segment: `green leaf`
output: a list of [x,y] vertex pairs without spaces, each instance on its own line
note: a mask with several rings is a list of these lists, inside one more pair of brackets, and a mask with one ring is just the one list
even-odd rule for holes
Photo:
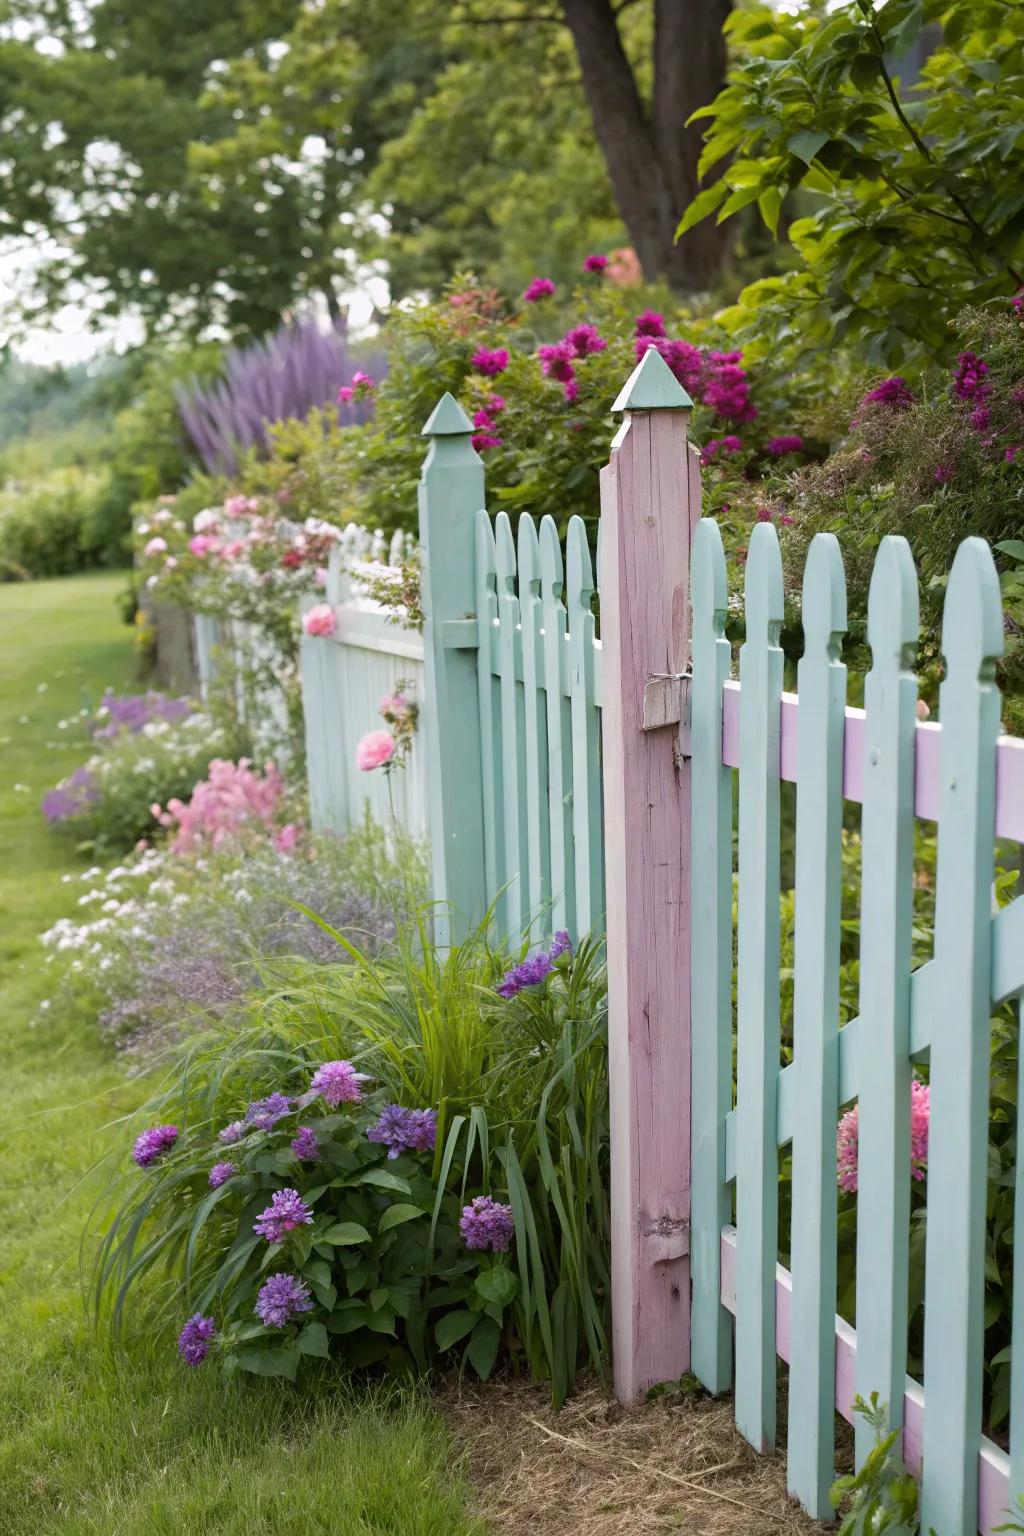
[[448,1349],[474,1329],[478,1320],[474,1313],[464,1310],[459,1310],[447,1314],[439,1320],[434,1329],[435,1342],[442,1351]]
[[290,1381],[295,1381],[299,1358],[299,1349],[293,1345],[282,1348],[264,1348],[252,1347],[237,1351],[234,1358],[239,1368],[253,1374],[271,1377],[282,1377]]
[[501,1334],[501,1330],[498,1324],[488,1317],[484,1317],[477,1322],[466,1349],[466,1355],[481,1380],[487,1380],[496,1360]]
[[786,142],[786,147],[790,152],[809,166],[822,146],[826,143],[829,138],[828,132],[806,128],[793,133]]
[[497,1267],[490,1270],[481,1271],[475,1282],[475,1291],[486,1301],[495,1302],[503,1306],[512,1301],[518,1292],[519,1286],[518,1277],[510,1270],[503,1267]]
[[781,190],[777,187],[773,186],[766,189],[758,199],[758,207],[764,223],[774,237],[777,232],[783,197]]
[[676,230],[677,239],[717,209],[728,194],[729,188],[725,180],[720,180],[711,186],[701,191],[688,206]]
[[364,1172],[356,1182],[370,1185],[391,1192],[410,1195],[411,1191],[408,1181],[401,1177],[384,1169],[372,1168]]
[[365,1326],[370,1313],[366,1303],[360,1300],[339,1303],[335,1310],[328,1319],[326,1325],[329,1332],[337,1334],[349,1334]]
[[997,551],[1009,555],[1012,559],[1024,562],[1024,541],[1017,539],[1010,539],[999,542],[994,546]]
[[365,1227],[355,1222],[341,1222],[333,1225],[322,1234],[321,1241],[336,1246],[348,1246],[371,1242],[371,1236]]
[[329,1342],[327,1328],[323,1323],[314,1321],[306,1324],[298,1336],[297,1345],[298,1349],[301,1354],[327,1358],[329,1354]]
[[378,1231],[382,1234],[404,1223],[427,1214],[416,1206],[399,1203],[391,1206],[384,1212],[379,1223]]

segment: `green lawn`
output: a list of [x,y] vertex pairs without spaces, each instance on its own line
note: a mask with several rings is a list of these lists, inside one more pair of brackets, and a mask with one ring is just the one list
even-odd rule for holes
[[128,1080],[85,1018],[63,1026],[40,1009],[48,983],[36,935],[59,916],[74,914],[78,887],[60,879],[71,866],[67,845],[46,830],[39,812],[40,795],[79,759],[57,722],[132,677],[131,637],[113,606],[124,576],[104,575],[0,588],[0,1052],[5,1088],[0,1143],[0,1524],[4,1536],[172,1536],[443,1536],[483,1536],[484,1527],[468,1513],[468,1496],[448,1434],[426,1401],[414,1395],[354,1394],[333,1380],[313,1394],[262,1381],[226,1384],[214,1368],[188,1372],[164,1338],[114,1359],[93,1336],[84,1314],[79,1277],[79,1235],[96,1192],[82,1175],[121,1132],[114,1122],[141,1101],[146,1085]]

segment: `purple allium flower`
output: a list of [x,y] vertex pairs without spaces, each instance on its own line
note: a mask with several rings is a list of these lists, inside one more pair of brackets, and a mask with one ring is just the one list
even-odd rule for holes
[[343,1102],[358,1102],[361,1097],[361,1082],[364,1076],[358,1073],[350,1062],[341,1060],[324,1063],[313,1076],[310,1092],[321,1095],[330,1107],[335,1108]]
[[975,402],[979,404],[985,400],[991,392],[991,386],[985,381],[989,371],[987,363],[977,354],[967,350],[959,355],[953,383],[954,394],[961,400]]
[[541,277],[534,277],[528,285],[523,294],[523,301],[530,303],[534,303],[554,294],[556,285],[549,279]]
[[297,1134],[290,1143],[290,1147],[295,1156],[302,1161],[316,1161],[320,1154],[320,1146],[315,1131],[309,1127],[299,1127]]
[[572,942],[568,931],[564,930],[555,931],[549,953],[552,963],[566,953],[571,957],[573,950]]
[[383,1109],[377,1123],[366,1132],[367,1139],[375,1143],[388,1146],[388,1159],[396,1158],[404,1151],[433,1151],[436,1141],[437,1119],[436,1112],[431,1109],[407,1109],[393,1103]]
[[197,1312],[187,1321],[178,1338],[177,1348],[185,1363],[191,1367],[196,1367],[203,1363],[208,1354],[212,1340],[216,1332],[216,1326],[213,1318],[208,1318]]
[[904,409],[915,403],[915,397],[902,376],[890,376],[862,397],[861,406],[875,404],[894,409]]
[[553,970],[552,961],[548,953],[541,951],[526,958],[506,972],[496,990],[501,997],[510,998],[529,986],[539,985]]
[[471,366],[478,372],[489,377],[495,377],[507,369],[509,362],[509,353],[507,349],[501,348],[491,350],[480,346],[471,356]]
[[593,253],[586,256],[582,264],[582,270],[585,272],[602,272],[609,264],[610,258],[606,255],[597,253]]
[[574,378],[574,364],[575,354],[566,340],[553,344],[538,346],[537,355],[541,362],[542,372],[545,377],[552,378],[562,383],[567,383]]
[[802,451],[804,446],[803,438],[798,434],[784,434],[773,438],[767,443],[767,451],[769,455],[776,458]]
[[285,1235],[299,1226],[312,1223],[313,1216],[296,1189],[286,1188],[274,1193],[271,1205],[260,1214],[253,1226],[253,1230],[272,1244],[282,1241]]
[[646,336],[656,338],[664,338],[666,334],[664,318],[660,313],[648,309],[636,318],[635,333],[637,337]]
[[269,1131],[292,1110],[292,1100],[282,1093],[276,1092],[263,1099],[252,1102],[246,1111],[245,1123],[248,1128]]
[[460,1233],[467,1248],[474,1250],[488,1250],[494,1252],[507,1252],[515,1230],[511,1206],[497,1202],[488,1196],[479,1196],[463,1209],[460,1220]]
[[217,1189],[231,1179],[238,1170],[236,1165],[228,1161],[217,1162],[211,1169],[208,1178],[209,1186],[213,1189]]
[[140,1134],[134,1144],[131,1155],[139,1167],[147,1167],[160,1158],[174,1146],[179,1134],[178,1128],[173,1125],[164,1125],[148,1129]]
[[585,323],[573,327],[565,336],[564,341],[575,355],[580,358],[595,354],[605,349],[608,344],[593,324]]
[[269,1277],[260,1290],[256,1302],[255,1310],[264,1326],[283,1328],[293,1318],[302,1313],[312,1310],[313,1304],[308,1287],[298,1276],[278,1273]]
[[231,1144],[238,1142],[246,1133],[249,1128],[244,1121],[234,1121],[225,1126],[218,1134],[218,1138],[222,1143]]

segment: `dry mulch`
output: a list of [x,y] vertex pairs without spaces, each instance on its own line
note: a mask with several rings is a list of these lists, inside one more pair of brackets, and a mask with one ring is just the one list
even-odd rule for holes
[[623,1409],[603,1388],[587,1383],[556,1413],[544,1388],[504,1380],[476,1386],[466,1381],[452,1388],[444,1404],[449,1421],[466,1451],[479,1511],[498,1532],[524,1536],[643,1536],[647,1533],[682,1531],[694,1536],[806,1536],[831,1529],[809,1519],[787,1496],[784,1457],[757,1457],[733,1426],[733,1400],[670,1393],[635,1408]]

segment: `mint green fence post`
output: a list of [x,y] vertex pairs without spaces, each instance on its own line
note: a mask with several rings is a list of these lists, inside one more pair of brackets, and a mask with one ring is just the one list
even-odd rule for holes
[[426,752],[433,892],[436,903],[435,936],[440,945],[458,941],[486,909],[481,760],[481,729],[477,674],[477,628],[473,615],[475,604],[474,520],[485,501],[483,465],[471,444],[472,424],[451,394],[445,393],[422,430],[430,442],[419,485],[419,503],[425,679],[421,718]]

